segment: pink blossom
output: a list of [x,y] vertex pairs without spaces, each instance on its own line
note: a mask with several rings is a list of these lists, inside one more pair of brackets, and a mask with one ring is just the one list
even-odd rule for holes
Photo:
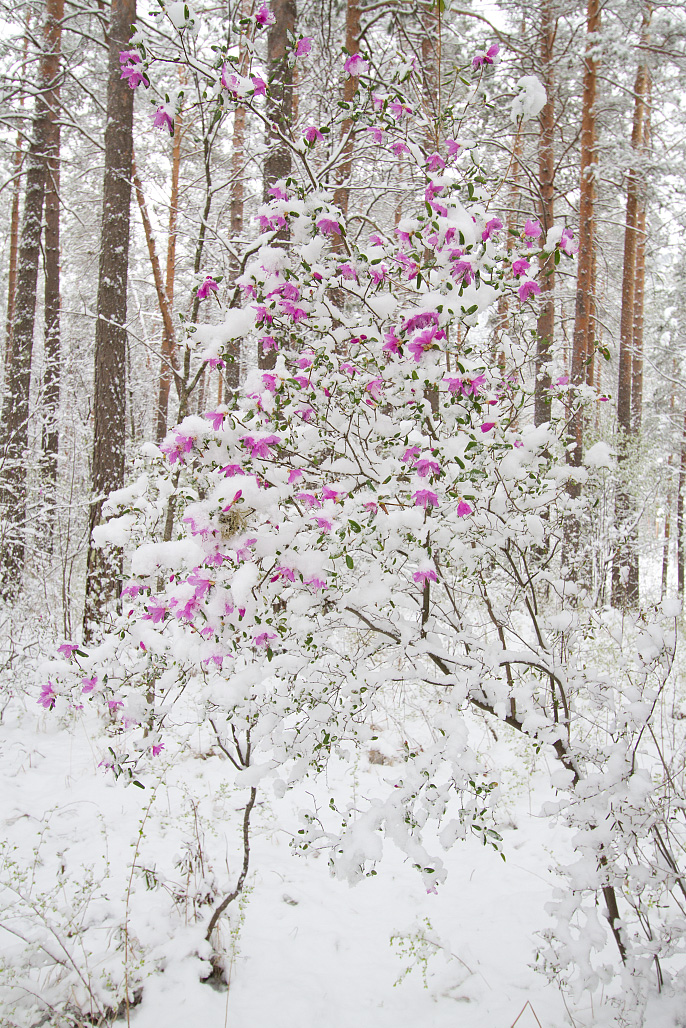
[[205,362],[210,368],[214,369],[218,368],[223,369],[226,367],[226,363],[220,358],[213,357],[205,360]]
[[393,153],[395,155],[399,157],[406,153],[410,154],[410,149],[404,142],[400,141],[396,141],[391,145],[390,149]]
[[472,509],[470,505],[466,501],[462,500],[458,503],[457,509],[457,513],[458,517],[463,517],[467,516],[472,513]]
[[57,652],[66,658],[71,660],[73,653],[79,649],[78,644],[68,643],[62,643],[58,648]]
[[459,152],[462,146],[458,142],[453,139],[447,139],[445,142],[446,148],[449,156],[456,156]]
[[470,261],[459,260],[452,265],[451,274],[455,281],[465,285],[470,285],[474,279],[474,272]]
[[539,295],[541,291],[540,286],[536,282],[527,280],[519,287],[518,294],[521,302],[527,301],[530,297]]
[[154,625],[164,621],[167,608],[163,605],[151,602],[146,607],[147,614],[143,615],[143,620],[151,620]]
[[368,72],[369,68],[368,62],[363,59],[359,54],[356,54],[348,57],[344,64],[344,68],[350,77],[358,77]]
[[275,375],[267,373],[262,373],[262,379],[263,385],[266,390],[271,393],[275,393],[277,387],[278,379]]
[[170,443],[163,443],[160,447],[161,451],[166,454],[171,464],[172,464],[181,458],[183,454],[188,453],[192,450],[194,442],[193,437],[178,434],[173,436]]
[[445,160],[437,153],[432,153],[426,160],[426,166],[430,172],[434,173],[445,168]]
[[114,712],[118,709],[124,707],[123,701],[118,699],[113,699],[108,701],[108,706],[110,711]]
[[315,519],[320,530],[328,532],[331,531],[332,525],[332,521],[328,518],[323,516],[321,517],[316,517]]
[[410,333],[416,330],[425,328],[438,324],[439,316],[437,312],[431,311],[423,311],[408,318],[403,325],[402,330],[405,332]]
[[211,291],[218,291],[219,287],[217,283],[212,276],[208,275],[197,291],[196,295],[199,299],[203,300],[207,298]]
[[224,420],[226,416],[226,412],[216,410],[212,411],[204,412],[203,416],[212,422],[212,427],[214,431],[219,431],[222,429]]
[[374,137],[375,142],[381,144],[384,139],[384,134],[381,128],[372,126],[374,127],[369,127],[365,130]]
[[528,271],[531,265],[529,261],[525,258],[519,258],[512,263],[512,272],[514,277],[520,277]]
[[256,324],[262,324],[271,325],[273,321],[273,317],[270,311],[264,305],[259,305],[255,307],[256,320]]
[[484,433],[491,431],[495,426],[497,422],[486,422],[481,425],[481,432]]
[[372,400],[379,402],[383,397],[383,387],[384,383],[382,378],[375,378],[366,385],[366,390],[370,395]]
[[295,55],[296,57],[303,56],[310,53],[312,48],[312,37],[303,37],[296,43]]
[[394,327],[391,327],[384,335],[384,343],[382,350],[389,353],[398,354],[400,351],[401,340],[397,337]]
[[369,236],[369,243],[374,246],[384,246],[385,244],[384,240],[376,233]]
[[266,83],[260,76],[254,75],[251,78],[253,83],[254,89],[253,96],[256,97],[262,96],[266,96]]
[[498,218],[493,218],[487,222],[484,230],[482,233],[482,241],[488,241],[493,233],[502,229],[503,225],[502,221]]
[[56,698],[53,682],[49,681],[42,686],[41,692],[37,702],[47,710],[52,710],[54,706]]
[[341,231],[339,223],[335,219],[328,217],[322,217],[316,222],[316,226],[323,234],[330,234],[341,235]]
[[289,473],[288,480],[288,484],[291,484],[299,479],[303,477],[303,472],[297,468],[293,468]]
[[310,407],[305,407],[301,408],[297,408],[294,413],[307,423],[314,417],[315,411]]
[[131,583],[123,588],[121,592],[121,597],[135,597],[143,590],[142,586],[136,583]]
[[397,100],[394,100],[389,103],[388,108],[396,119],[396,120],[400,121],[405,113],[411,114],[413,109]]
[[368,501],[363,504],[363,508],[373,514],[377,514],[376,513],[378,509],[378,505],[373,501]]
[[174,132],[173,120],[169,113],[168,113],[166,105],[160,105],[153,116],[153,127],[163,129],[167,129],[172,136]]
[[160,743],[152,746],[151,750],[153,757],[158,757],[161,752],[164,748],[164,743]]
[[203,597],[210,587],[212,583],[210,579],[202,577],[195,570],[192,574],[188,576],[187,583],[195,587],[195,595],[198,597]]
[[307,508],[321,507],[321,502],[317,499],[313,493],[306,492],[297,493],[297,497]]
[[279,348],[277,341],[270,335],[266,335],[260,338],[259,342],[262,346],[262,352],[265,353],[269,352],[270,349],[278,350]]
[[474,69],[487,65],[492,65],[496,56],[499,54],[499,45],[493,43],[485,53],[475,56],[472,62]]
[[311,145],[318,141],[323,140],[323,136],[320,130],[313,126],[309,126],[303,131],[303,135],[307,143]]
[[322,579],[315,575],[304,580],[304,584],[309,585],[315,592],[326,589],[328,588],[326,582]]
[[276,633],[264,631],[254,637],[253,642],[256,647],[260,648],[267,647],[269,644],[270,640],[277,638]]
[[291,317],[294,323],[297,324],[308,317],[307,312],[302,308],[296,306],[295,304],[288,300],[282,300],[279,305],[281,309],[287,316]]
[[312,355],[305,354],[298,358],[297,364],[300,369],[307,369],[312,366],[313,362]]
[[412,494],[412,497],[415,501],[415,505],[424,507],[433,506],[438,506],[438,498],[434,491],[425,489],[421,489]]
[[357,273],[354,267],[348,262],[337,267],[337,273],[347,280],[357,280]]
[[268,194],[278,200],[288,200],[288,195],[280,186],[276,185],[271,187]]
[[140,54],[135,50],[130,50],[128,51],[120,51],[119,56],[120,64],[133,63],[133,64],[140,63]]
[[130,88],[134,89],[143,82],[147,86],[147,79],[143,72],[136,68],[134,64],[129,64],[122,67],[120,78],[127,80]]
[[569,383],[569,376],[567,375],[563,375],[556,380],[556,384],[559,386],[566,385]]
[[438,463],[429,459],[423,458],[416,461],[415,465],[415,469],[420,478],[424,478],[430,475],[436,476],[441,473],[441,468]]
[[421,451],[420,447],[415,445],[415,446],[408,447],[404,453],[401,457],[401,461],[406,462],[414,462],[419,455]]
[[437,575],[435,570],[428,568],[423,570],[421,569],[413,573],[413,581],[423,586],[429,582],[437,582]]
[[381,263],[380,265],[372,265],[369,269],[369,275],[375,285],[378,285],[386,279],[388,273],[388,269],[385,264]]
[[470,379],[465,379],[462,388],[464,395],[472,395],[477,396],[482,386],[486,384],[486,378],[483,374]]
[[543,230],[539,220],[527,219],[524,229],[524,236],[528,238],[539,238]]
[[86,694],[92,692],[94,688],[97,683],[98,679],[97,674],[91,678],[82,678],[82,694]]
[[325,486],[322,491],[322,498],[325,500],[332,500],[337,503],[342,498],[346,496],[345,492],[336,490],[329,486]]
[[463,382],[461,378],[457,377],[446,377],[441,381],[448,386],[448,389],[451,394],[462,392]]
[[573,243],[573,231],[568,228],[564,228],[558,245],[561,250],[569,256],[571,256],[578,251],[579,248],[578,243]]
[[244,475],[245,473],[244,469],[240,465],[236,464],[229,464],[219,470],[226,477],[233,477],[237,475]]
[[267,459],[271,457],[270,447],[280,443],[280,437],[275,435],[270,435],[257,440],[251,436],[245,436],[240,438],[240,440],[246,448],[250,450],[251,458],[258,458]]
[[267,27],[273,25],[276,20],[275,16],[267,6],[266,3],[263,3],[255,16],[256,23],[262,27]]
[[278,566],[274,568],[274,575],[271,579],[272,582],[276,581],[281,578],[283,578],[291,582],[295,582],[295,572],[291,569],[284,566]]
[[300,388],[307,388],[310,383],[310,381],[308,377],[304,375],[298,375],[294,376],[294,380]]

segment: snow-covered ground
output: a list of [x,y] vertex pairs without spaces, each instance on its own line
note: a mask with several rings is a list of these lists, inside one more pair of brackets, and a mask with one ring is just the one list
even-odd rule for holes
[[[8,713],[2,726],[0,820],[5,841],[0,942],[0,1025],[63,1024],[56,1013],[67,994],[87,1011],[89,989],[103,1007],[127,968],[131,983],[143,980],[143,1001],[128,1012],[131,1028],[411,1028],[511,1028],[610,1025],[614,1011],[599,993],[573,1002],[533,968],[540,932],[551,925],[545,910],[556,884],[550,866],[570,848],[564,830],[538,814],[548,794],[543,755],[528,773],[507,771],[514,743],[493,743],[490,759],[501,764],[510,813],[500,828],[506,859],[474,838],[444,854],[450,876],[436,894],[427,892],[418,874],[389,843],[375,875],[352,887],[331,877],[325,855],[298,856],[288,845],[299,815],[297,792],[277,801],[267,786],[253,813],[250,873],[246,895],[232,905],[221,935],[231,963],[229,989],[200,981],[210,971],[203,935],[211,909],[202,898],[231,891],[241,867],[241,815],[249,792],[233,787],[229,764],[190,732],[183,749],[161,753],[158,780],[148,779],[144,790],[116,781],[100,766],[106,746],[88,719],[59,724],[52,713]],[[323,803],[354,788],[361,795],[394,769],[361,759],[353,769],[336,763],[315,787]],[[681,1024],[672,1000],[663,999],[645,1022],[654,1028]],[[15,1004],[29,989],[40,996],[32,1012]]]

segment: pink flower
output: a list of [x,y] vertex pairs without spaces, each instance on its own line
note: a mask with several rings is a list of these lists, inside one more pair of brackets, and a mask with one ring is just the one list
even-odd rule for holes
[[456,156],[461,149],[461,145],[453,139],[447,139],[445,142],[446,148],[449,156]]
[[365,130],[372,135],[375,141],[380,144],[384,141],[384,134],[381,128],[377,127],[369,127]]
[[429,171],[433,173],[445,168],[445,160],[437,153],[433,153],[426,159],[426,165]]
[[378,402],[383,398],[383,387],[384,383],[382,378],[375,378],[366,385],[366,390],[370,395],[371,399]]
[[82,678],[82,694],[86,694],[91,692],[94,688],[97,683],[98,679],[97,675],[90,678]]
[[123,700],[113,699],[108,701],[108,706],[110,711],[114,712],[118,709],[123,707]]
[[437,582],[437,576],[436,571],[431,568],[424,569],[421,569],[413,573],[413,581],[423,586],[430,581]]
[[161,451],[166,454],[171,464],[175,463],[182,455],[191,451],[193,447],[194,441],[193,437],[178,434],[173,436],[170,443],[163,443],[160,447]]
[[244,470],[240,465],[236,464],[229,464],[219,470],[223,473],[225,477],[233,477],[237,475],[241,475],[245,474]]
[[401,457],[401,461],[406,462],[414,462],[419,455],[421,451],[420,447],[415,445],[408,448]]
[[472,62],[474,69],[487,65],[492,65],[496,56],[499,54],[499,45],[493,43],[485,53],[475,56]]
[[269,191],[269,195],[279,200],[288,200],[288,194],[278,186],[272,186]]
[[437,462],[424,458],[416,460],[415,469],[420,478],[428,477],[429,474],[436,476],[441,473],[441,467]]
[[472,513],[472,509],[470,505],[466,501],[462,500],[458,503],[457,509],[457,513],[458,517],[463,517],[467,516]]
[[312,48],[312,37],[303,37],[296,43],[295,54],[296,57],[303,56],[310,53]]
[[279,350],[278,344],[274,338],[269,335],[261,337],[259,341],[262,346],[263,353],[267,353],[270,349]]
[[519,258],[512,263],[512,272],[514,277],[520,277],[528,271],[531,265],[529,261],[525,258]]
[[203,416],[212,422],[212,427],[214,431],[220,431],[222,428],[224,419],[226,416],[226,412],[216,410],[203,413]]
[[267,373],[262,373],[262,380],[264,387],[268,392],[275,393],[278,381],[277,376]]
[[296,324],[308,317],[307,312],[302,308],[295,306],[290,300],[283,300],[279,302],[281,310],[287,315],[292,318],[293,322]]
[[322,498],[325,500],[333,500],[334,502],[338,502],[340,498],[344,497],[346,494],[342,491],[338,491],[329,486],[325,486],[322,491]]
[[373,514],[377,514],[376,513],[378,509],[378,505],[373,501],[368,501],[363,504],[364,509],[368,511]]
[[260,76],[254,75],[251,78],[253,83],[254,89],[253,96],[256,97],[262,96],[266,96],[266,83]]
[[496,423],[494,422],[486,422],[481,425],[481,432],[484,433],[491,431],[495,427]]
[[519,287],[518,294],[521,302],[527,301],[530,297],[539,295],[541,291],[540,286],[536,282],[527,280]]
[[567,375],[563,375],[556,380],[556,384],[559,386],[565,385],[569,384],[569,376]]
[[223,369],[226,367],[226,363],[220,358],[208,358],[205,362],[210,368],[214,369],[218,368]]
[[528,238],[539,238],[543,230],[539,220],[527,219],[524,229],[524,236]]
[[276,633],[272,633],[267,631],[264,631],[254,637],[253,642],[256,647],[261,648],[269,646],[269,641],[277,637]]
[[218,291],[219,287],[217,283],[212,276],[208,275],[197,291],[196,295],[199,299],[203,300],[207,298],[211,291]]
[[120,64],[133,63],[133,64],[140,63],[140,56],[137,51],[133,50],[128,51],[120,51],[119,58]]
[[304,375],[298,375],[294,376],[294,380],[300,388],[307,388],[310,383],[310,381],[308,377]]
[[337,267],[337,273],[347,280],[357,280],[357,274],[355,268],[348,262]]
[[240,78],[234,73],[229,73],[226,63],[222,67],[220,79],[222,87],[233,94],[235,96],[240,85]]
[[271,579],[272,582],[276,581],[281,578],[283,578],[291,582],[295,582],[295,572],[291,569],[284,566],[278,566],[274,568],[274,575]]
[[256,23],[262,27],[267,27],[273,25],[276,20],[275,16],[267,6],[266,3],[263,3],[255,16]]
[[161,752],[164,748],[164,743],[159,743],[161,744],[156,744],[152,746],[152,753],[153,757],[157,757]]
[[439,316],[437,312],[429,311],[423,311],[408,318],[403,325],[402,331],[409,333],[419,329],[427,328],[433,325],[437,325],[439,320]]
[[328,532],[331,531],[332,526],[332,522],[329,518],[321,516],[323,517],[316,517],[315,519],[320,530]]
[[322,590],[327,589],[327,585],[325,581],[317,576],[314,575],[304,580],[304,584],[308,585],[316,592]]
[[173,120],[168,112],[166,105],[160,105],[153,116],[153,127],[162,129],[166,128],[172,136],[174,132]]
[[394,327],[391,327],[389,331],[384,334],[384,344],[382,348],[383,351],[398,354],[400,351],[401,340],[397,337]]
[[502,229],[503,225],[502,221],[498,218],[493,218],[487,222],[484,230],[482,234],[482,240],[487,241],[493,233]]
[[408,146],[404,142],[400,141],[396,141],[391,145],[390,149],[393,153],[395,155],[399,157],[406,153],[408,154],[411,152]]
[[54,691],[53,682],[49,681],[43,685],[40,695],[37,702],[47,710],[52,710],[54,706],[56,697]]
[[562,232],[560,240],[558,245],[561,250],[569,256],[571,256],[578,251],[578,243],[572,243],[573,237],[573,231],[566,227]]
[[369,68],[368,62],[363,59],[359,54],[354,54],[356,55],[349,56],[345,62],[344,68],[350,77],[358,77],[368,72]]
[[57,652],[63,656],[67,659],[71,659],[73,653],[79,649],[78,644],[68,643],[62,643],[58,648]]
[[425,507],[432,506],[438,506],[438,497],[433,491],[425,489],[421,489],[412,494],[412,497],[415,501],[415,505]]
[[262,324],[271,325],[273,321],[273,317],[270,311],[265,306],[259,305],[255,307],[256,319],[256,324]]
[[315,126],[309,126],[304,130],[303,135],[307,143],[311,145],[318,141],[323,140],[323,135]]
[[371,266],[369,269],[369,275],[375,285],[378,285],[386,279],[388,272],[388,270],[385,264],[381,263],[380,265]]
[[468,261],[459,260],[452,265],[451,274],[454,280],[461,284],[470,285],[474,278],[474,272],[471,263]]
[[140,585],[135,583],[131,583],[122,589],[121,593],[121,597],[135,597],[142,591],[143,587]]
[[188,576],[187,583],[195,587],[195,593],[196,597],[203,597],[210,587],[212,583],[210,579],[199,576],[196,569],[192,574]]
[[289,473],[288,480],[288,484],[291,484],[296,481],[303,477],[303,473],[300,469],[294,468]]
[[297,494],[297,498],[308,508],[321,507],[321,502],[317,499],[313,493],[305,492]]
[[120,78],[128,81],[130,88],[135,89],[139,84],[143,83],[147,86],[147,79],[143,72],[137,69],[133,63],[124,66],[121,70]]
[[396,119],[398,121],[400,121],[405,113],[412,114],[412,108],[404,104],[397,100],[394,100],[389,103],[388,108]]
[[341,235],[341,231],[339,223],[335,219],[328,217],[321,217],[316,223],[316,227],[324,234],[330,234]]
[[451,394],[462,392],[463,382],[461,378],[455,377],[446,377],[441,381],[448,386],[448,389]]
[[240,440],[246,448],[250,450],[251,458],[258,458],[267,459],[271,457],[271,452],[270,447],[280,443],[280,437],[275,435],[269,435],[260,439],[256,439],[250,436],[241,437]]

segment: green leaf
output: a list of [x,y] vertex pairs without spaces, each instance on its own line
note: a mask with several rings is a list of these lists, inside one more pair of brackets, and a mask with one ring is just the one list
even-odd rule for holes
[[353,569],[354,568],[354,564],[353,560],[351,556],[347,554],[346,557],[346,564],[349,569]]

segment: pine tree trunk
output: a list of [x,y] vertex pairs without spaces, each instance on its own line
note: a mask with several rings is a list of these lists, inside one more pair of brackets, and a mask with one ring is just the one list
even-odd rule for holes
[[[541,201],[540,217],[545,234],[552,228],[554,221],[554,186],[555,174],[554,141],[555,115],[554,45],[557,24],[552,15],[550,0],[544,0],[542,8],[541,37],[541,66],[547,101],[540,115],[539,156],[539,181]],[[555,309],[554,303],[555,289],[555,266],[554,253],[546,259],[539,259],[539,280],[541,288],[540,312],[537,322],[535,399],[534,420],[537,426],[549,422],[551,411],[551,378],[549,369],[554,343]]]
[[[645,298],[645,267],[647,236],[645,183],[645,172],[640,175],[641,184],[636,225],[637,235],[633,323],[632,383],[631,414],[631,424],[634,435],[640,434],[642,421],[643,377],[644,312]],[[650,71],[646,70],[646,108],[644,118],[642,146],[642,154],[644,158],[648,156],[650,145],[650,116],[651,86]]]
[[[270,198],[270,191],[274,184],[290,175],[292,166],[291,148],[279,137],[290,136],[293,118],[293,75],[286,56],[286,48],[289,34],[294,34],[296,21],[296,0],[273,0],[272,11],[276,19],[268,32],[268,57],[270,92],[267,102],[267,114],[271,127],[267,141],[269,150],[264,162],[263,177],[263,197],[266,203]],[[266,353],[260,350],[258,354],[258,366],[265,371],[273,369],[276,362],[276,354],[273,348]],[[287,229],[282,229],[277,237],[284,243],[288,237]]]
[[[341,211],[344,217],[347,217],[349,202],[349,184],[352,173],[352,157],[354,145],[354,131],[352,119],[347,117],[343,122],[341,131],[344,142],[342,153],[342,159],[337,174],[338,185],[334,193],[334,201]],[[358,0],[347,0],[346,11],[346,30],[345,45],[346,49],[351,56],[359,53],[360,15]],[[343,92],[343,101],[351,106],[359,85],[359,78],[355,76],[348,76],[345,81]]]
[[163,316],[162,349],[159,380],[156,425],[156,437],[158,442],[162,441],[167,433],[170,384],[172,372],[176,367],[175,337],[172,314],[175,278],[179,180],[181,156],[181,142],[183,119],[182,111],[180,108],[175,116],[172,155],[170,202],[168,228],[167,251],[164,291],[169,314],[169,323]]
[[685,413],[681,445],[680,461],[677,494],[676,532],[678,596],[684,597],[685,572],[684,510],[684,491],[686,487],[686,415]]
[[88,639],[109,601],[118,596],[121,573],[121,554],[105,552],[93,545],[92,531],[100,523],[103,501],[109,493],[123,485],[124,477],[126,432],[126,403],[125,378],[127,341],[126,320],[132,162],[133,92],[120,76],[119,52],[127,48],[136,14],[135,0],[112,0],[109,33],[109,69],[105,142],[105,165],[95,345],[94,434],[92,468],[92,492],[84,617],[84,637]]
[[48,115],[48,129],[46,141],[46,175],[44,253],[44,346],[43,421],[44,486],[49,505],[54,504],[56,495],[59,442],[59,412],[61,357],[60,317],[61,310],[60,283],[60,71],[61,25],[64,12],[64,0],[55,0],[48,59],[50,67],[50,87],[46,92]]
[[53,50],[61,29],[61,0],[47,0],[43,45],[38,71],[41,90],[36,97],[32,139],[27,157],[25,198],[17,265],[11,360],[7,370],[1,424],[2,457],[0,491],[0,511],[3,517],[0,568],[0,594],[7,598],[15,596],[20,588],[24,569],[28,447],[29,443],[29,401],[41,232],[46,180],[46,162],[51,130],[50,90],[55,86]]
[[[615,499],[615,526],[619,538],[613,559],[612,574],[612,605],[619,608],[636,605],[639,601],[639,568],[637,519],[634,500],[630,494],[627,479],[627,447],[633,436],[632,407],[634,345],[634,324],[636,313],[636,288],[640,179],[636,161],[643,149],[644,124],[646,107],[647,67],[642,63],[637,70],[634,88],[634,109],[631,142],[634,159],[628,175],[622,282],[622,300],[620,322],[619,378],[617,396],[617,416],[620,433],[618,481]],[[644,15],[643,36],[645,41],[650,14]],[[642,302],[641,298],[641,326],[642,330]]]

